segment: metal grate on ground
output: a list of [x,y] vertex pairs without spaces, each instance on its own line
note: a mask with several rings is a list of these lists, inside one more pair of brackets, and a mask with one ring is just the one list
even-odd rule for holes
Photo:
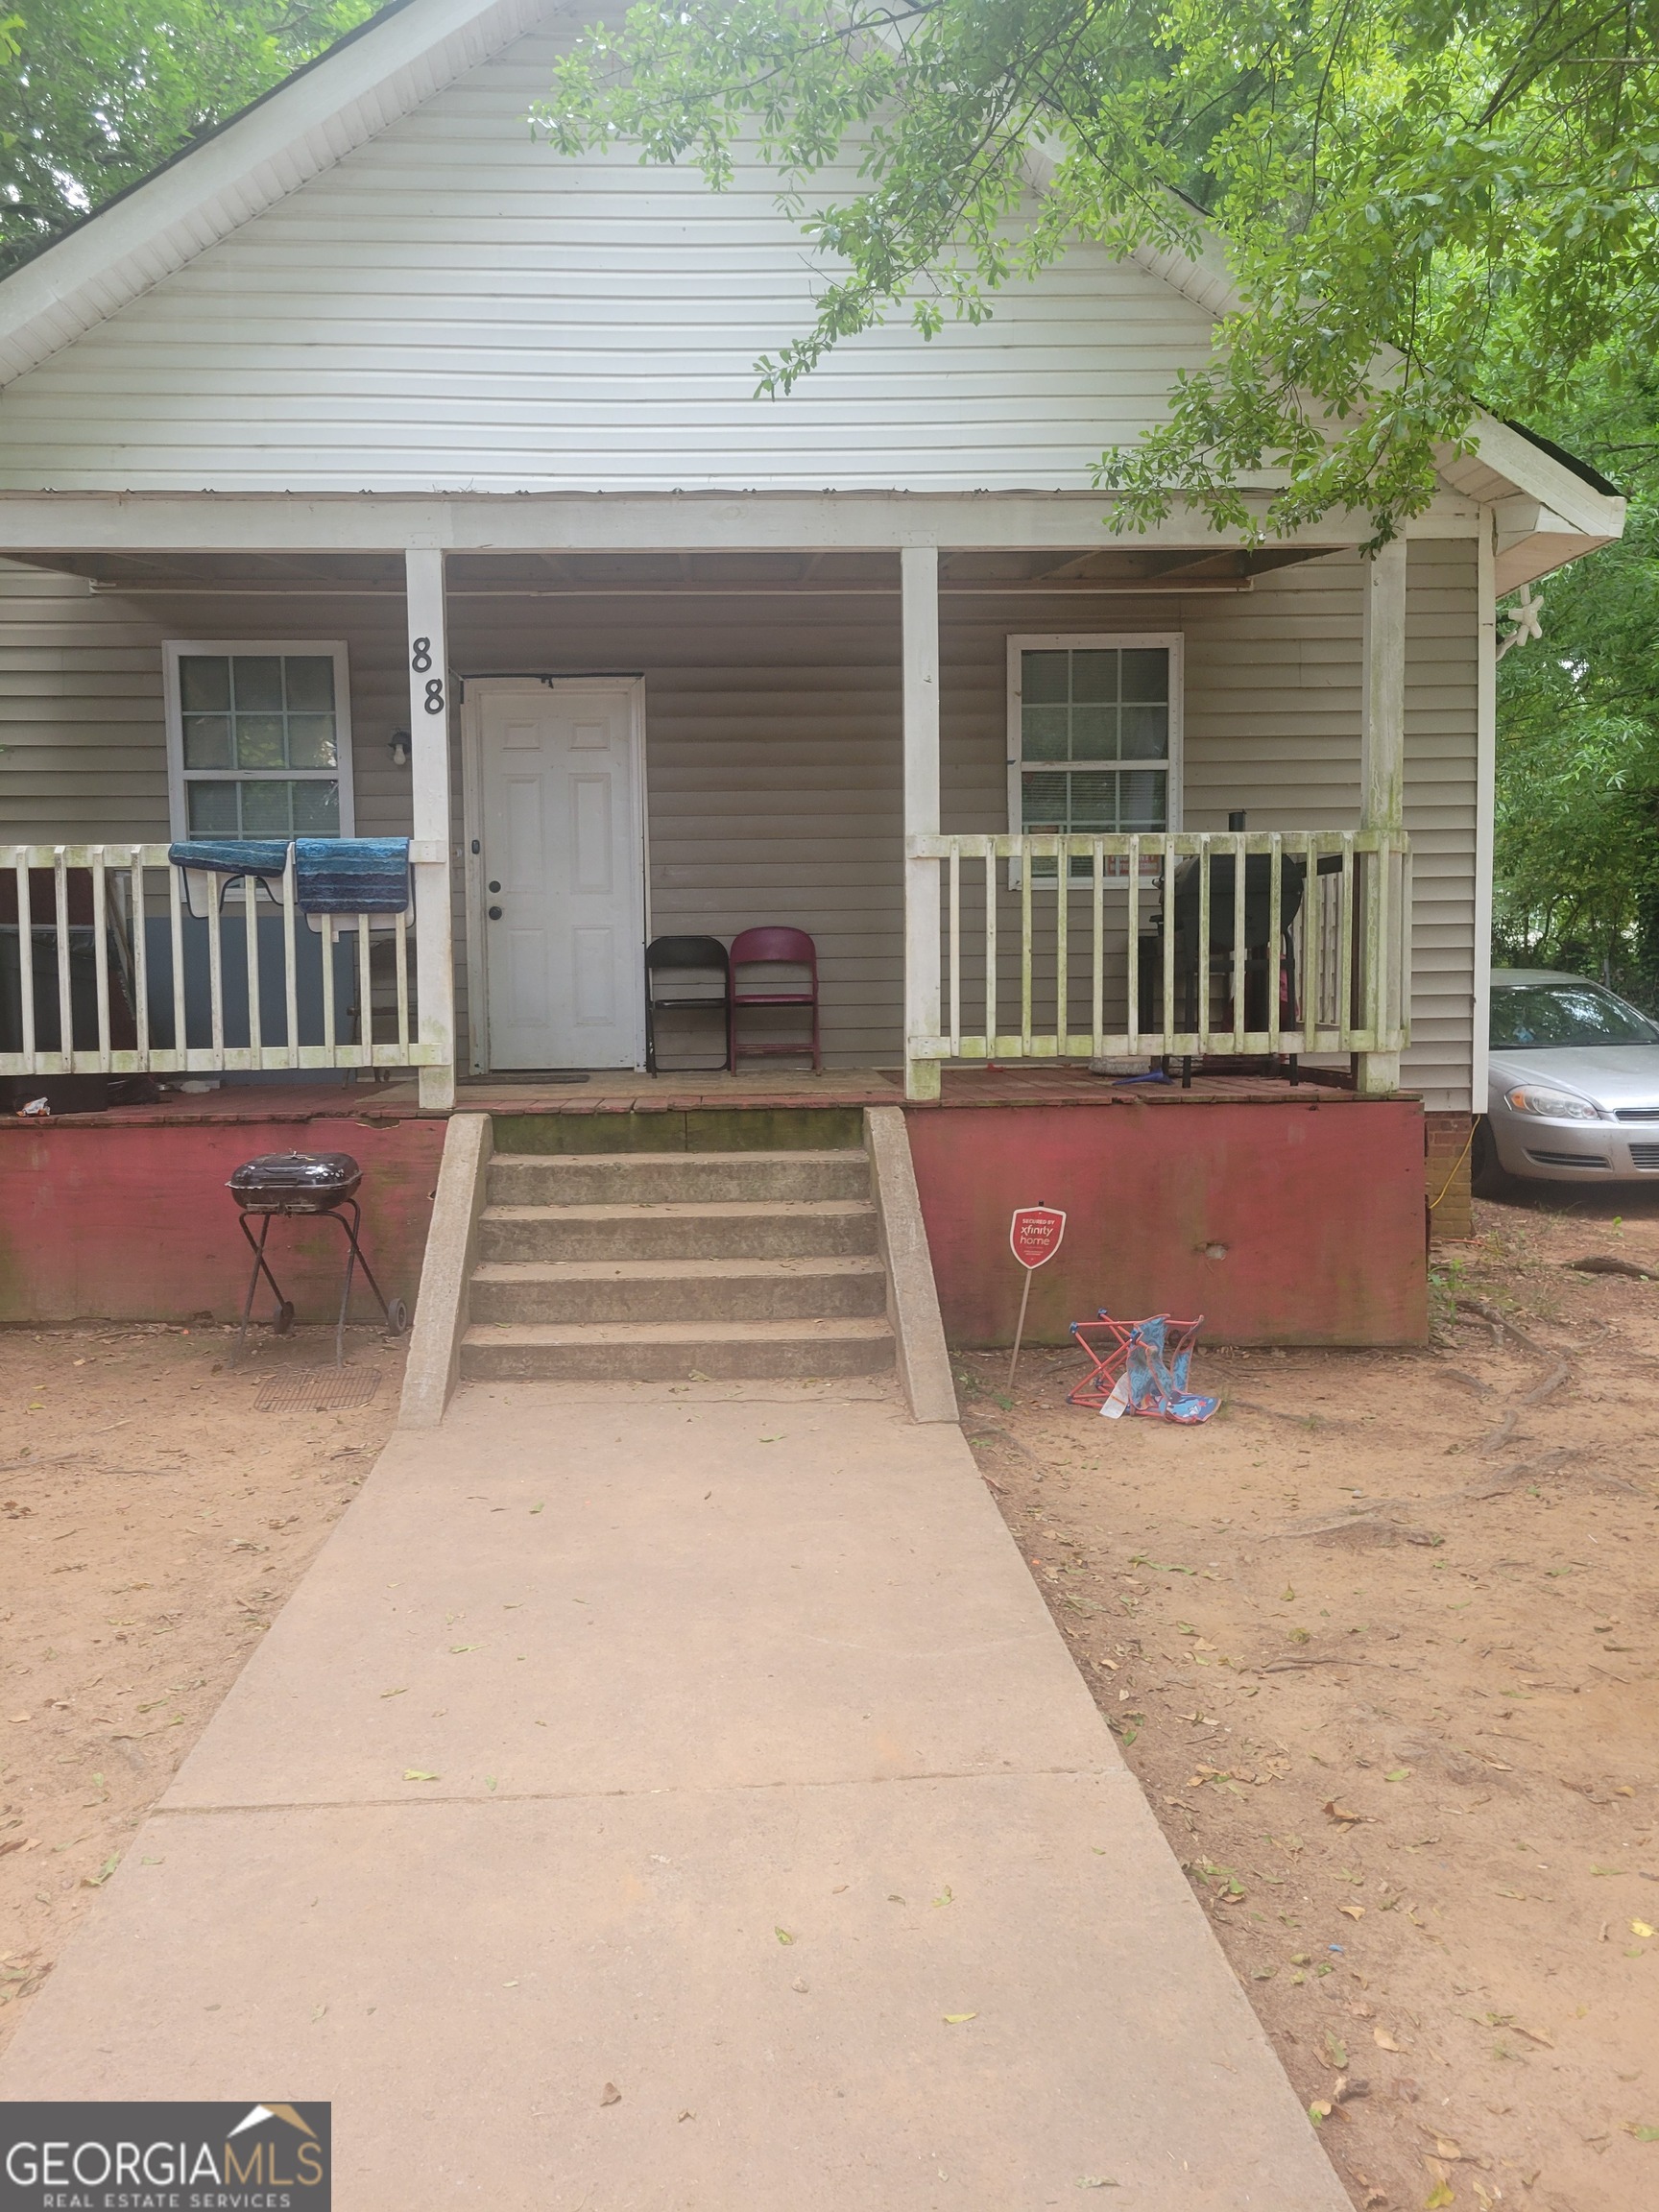
[[260,1383],[255,1402],[258,1411],[304,1410],[340,1411],[364,1406],[375,1397],[382,1378],[377,1370],[363,1368],[337,1368],[329,1364],[286,1375],[266,1377]]

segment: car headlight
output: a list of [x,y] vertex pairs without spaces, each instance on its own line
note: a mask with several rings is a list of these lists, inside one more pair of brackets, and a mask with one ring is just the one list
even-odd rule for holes
[[1554,1118],[1599,1119],[1603,1118],[1600,1108],[1586,1099],[1565,1092],[1535,1085],[1521,1085],[1505,1093],[1505,1102],[1514,1112]]

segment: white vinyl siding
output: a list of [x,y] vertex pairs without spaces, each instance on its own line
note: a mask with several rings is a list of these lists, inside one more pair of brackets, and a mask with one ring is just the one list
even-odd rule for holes
[[[985,325],[951,322],[930,345],[900,315],[841,347],[785,400],[757,397],[755,363],[810,326],[821,274],[799,228],[774,205],[775,179],[749,163],[729,191],[710,194],[693,169],[645,167],[631,149],[568,161],[532,140],[524,120],[573,24],[523,37],[201,253],[7,389],[0,420],[0,488],[412,491],[1091,489],[1097,455],[1163,418],[1171,377],[1208,359],[1212,318],[1164,280],[1084,244],[1032,283],[1011,281]],[[814,182],[808,201],[831,200],[855,182],[851,170]]]

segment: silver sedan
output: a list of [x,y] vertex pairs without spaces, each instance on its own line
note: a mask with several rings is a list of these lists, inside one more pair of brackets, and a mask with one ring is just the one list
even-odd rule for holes
[[1492,974],[1488,1113],[1477,1129],[1471,1161],[1478,1190],[1494,1190],[1505,1174],[1524,1179],[1579,1183],[1659,1176],[1659,1025],[1599,984],[1570,974],[1543,970],[1497,970]]

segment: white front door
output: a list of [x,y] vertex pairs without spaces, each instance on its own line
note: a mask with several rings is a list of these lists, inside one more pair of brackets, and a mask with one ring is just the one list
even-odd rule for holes
[[469,682],[468,703],[477,702],[482,826],[479,885],[488,996],[490,1063],[494,1069],[630,1068],[642,1063],[644,897],[637,683],[629,679],[502,679]]

